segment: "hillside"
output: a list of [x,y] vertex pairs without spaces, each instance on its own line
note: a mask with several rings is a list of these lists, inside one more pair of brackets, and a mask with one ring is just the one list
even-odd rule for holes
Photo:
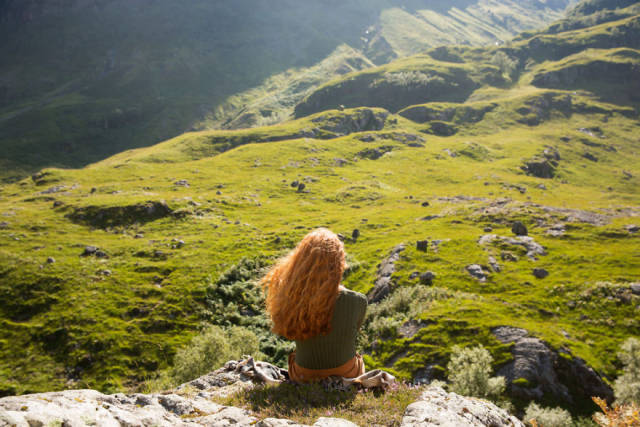
[[[640,257],[640,181],[639,132],[640,12],[635,4],[619,10],[606,10],[606,1],[587,1],[612,19],[594,20],[594,25],[569,24],[566,31],[548,29],[500,46],[439,48],[340,77],[311,92],[296,108],[298,119],[263,128],[190,132],[150,147],[127,151],[81,169],[47,169],[0,189],[0,396],[86,386],[107,392],[140,389],[146,380],[171,366],[175,354],[206,324],[242,327],[258,335],[261,350],[272,362],[282,364],[292,345],[270,334],[255,279],[311,229],[324,226],[342,234],[349,257],[344,285],[369,295],[371,301],[360,347],[369,368],[383,368],[403,379],[421,382],[445,378],[452,345],[482,344],[492,352],[495,371],[508,377],[508,397],[520,410],[531,400],[563,406],[578,415],[592,412],[591,394],[611,397],[610,387],[621,366],[615,351],[626,338],[640,335]],[[534,347],[536,359],[519,372],[513,363]]]
[[[279,0],[275,3],[247,0],[230,2],[190,1],[188,6],[169,0],[79,0],[65,1],[7,0],[0,3],[0,172],[0,179],[16,180],[47,166],[81,167],[127,149],[152,145],[191,129],[213,127],[243,127],[282,121],[311,89],[335,77],[432,46],[452,42],[484,43],[512,36],[522,30],[533,29],[560,17],[569,0],[518,3],[509,1],[455,0],[445,8],[430,0],[414,0],[409,11],[394,0],[305,1]],[[435,22],[457,27],[455,38],[447,39],[431,25]],[[487,16],[486,7],[496,9],[496,15]]]

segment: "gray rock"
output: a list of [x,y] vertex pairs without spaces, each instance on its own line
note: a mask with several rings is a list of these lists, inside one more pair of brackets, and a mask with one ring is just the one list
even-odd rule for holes
[[546,269],[540,268],[537,268],[533,269],[533,274],[536,278],[541,279],[546,278],[549,274],[549,273]]
[[406,248],[404,244],[400,244],[393,248],[393,249],[387,258],[386,258],[378,265],[377,276],[373,289],[368,294],[368,299],[369,303],[376,303],[385,298],[391,291],[393,284],[391,277],[395,270],[395,263],[400,259],[400,252],[404,251]]
[[298,187],[299,183],[299,181],[297,180],[295,180],[291,182],[290,186],[293,188],[294,188]]
[[483,270],[481,266],[476,264],[472,264],[467,266],[466,267],[467,272],[473,277],[477,279],[482,282],[485,282],[487,278],[487,273]]
[[630,288],[632,292],[634,295],[639,295],[640,297],[640,283],[632,283],[630,286]]
[[186,188],[190,187],[190,186],[187,180],[183,179],[181,180],[177,180],[179,181],[174,182],[174,185],[179,186],[188,187]]
[[523,223],[519,221],[515,221],[513,224],[511,229],[514,234],[518,236],[526,236],[528,235],[528,231],[526,227]]
[[499,272],[501,271],[501,267],[493,256],[489,256],[488,262],[493,272]]
[[[566,357],[559,357],[557,352],[552,350],[546,343],[530,335],[526,330],[507,326],[495,328],[492,332],[498,340],[505,344],[513,343],[511,350],[513,360],[502,366],[496,374],[506,377],[508,385],[508,393],[513,397],[527,400],[540,399],[546,394],[552,395],[556,398],[569,404],[573,404],[577,399],[588,405],[591,401],[591,396],[598,396],[608,400],[613,399],[613,392],[600,376],[581,359],[572,356],[565,350]],[[528,381],[526,385],[514,384],[513,381],[522,378]],[[571,388],[573,395],[569,392]]]
[[557,162],[544,158],[539,158],[537,157],[526,162],[521,168],[527,175],[529,175],[540,178],[549,179],[554,177],[556,172]]
[[0,223],[0,229],[5,229],[9,228],[9,223],[5,221],[1,222]]
[[402,427],[435,426],[457,427],[464,426],[480,427],[485,426],[500,426],[525,427],[522,422],[487,400],[463,397],[453,393],[448,393],[439,387],[429,387],[422,395],[419,401],[413,403],[406,408],[401,425]]
[[94,252],[95,257],[100,258],[109,258],[108,254],[105,254],[107,253],[103,251],[98,249],[95,253]]
[[52,264],[56,262],[55,258],[52,257],[48,257],[46,261],[48,264]]
[[423,202],[421,204],[422,207],[426,207],[430,206],[430,203],[427,201]]
[[542,256],[546,255],[546,250],[531,237],[529,236],[519,236],[515,238],[500,236],[493,234],[488,234],[481,237],[477,243],[482,246],[492,243],[494,241],[498,240],[508,245],[524,247],[527,251],[527,257],[532,260],[537,260],[537,256]]
[[434,278],[435,280],[436,275],[432,271],[428,271],[420,275],[420,283],[424,285],[432,285]]
[[428,249],[429,240],[422,240],[421,241],[417,241],[416,245],[416,249],[419,251],[426,252]]
[[353,240],[357,240],[359,238],[360,234],[360,233],[359,229],[354,229],[352,232],[352,238]]
[[306,188],[306,184],[302,183],[299,183],[297,187],[297,191],[300,192],[301,192]]
[[409,277],[410,280],[414,280],[420,277],[421,273],[417,271],[415,271],[411,273]]
[[90,256],[95,255],[98,250],[98,248],[94,246],[86,246],[81,256]]
[[343,419],[337,418],[320,417],[312,426],[319,427],[334,427],[332,426],[341,427],[358,427],[357,425],[349,421]]
[[625,226],[625,228],[628,232],[632,233],[636,233],[636,232],[640,231],[640,227],[637,225],[632,224],[630,225]]
[[594,155],[588,152],[584,152],[586,153],[583,153],[582,157],[593,162],[598,162],[598,158]]
[[548,229],[547,228],[546,234],[553,237],[559,237],[564,236],[566,232],[566,228],[565,224],[561,223],[557,223],[552,226]]
[[507,252],[503,251],[500,255],[502,260],[504,261],[517,262],[518,259],[516,255],[512,254],[511,252]]

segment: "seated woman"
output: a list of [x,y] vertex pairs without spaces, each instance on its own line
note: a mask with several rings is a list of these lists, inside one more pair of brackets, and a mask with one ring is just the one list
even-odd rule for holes
[[289,377],[295,382],[310,382],[332,376],[354,378],[365,373],[363,357],[356,353],[356,338],[363,321],[368,301],[364,295],[345,289],[340,283],[346,264],[343,244],[334,233],[321,227],[306,235],[294,250],[271,269],[261,281],[266,293],[266,307],[272,321],[272,332],[296,342],[296,351],[289,355]]

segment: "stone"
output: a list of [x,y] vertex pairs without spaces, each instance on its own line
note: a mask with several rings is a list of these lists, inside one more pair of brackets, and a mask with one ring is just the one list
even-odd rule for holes
[[55,258],[52,257],[48,257],[46,261],[48,264],[52,264],[56,262]]
[[423,207],[427,207],[431,205],[430,204],[428,201],[424,201],[426,202],[422,202],[421,206]]
[[546,234],[553,237],[561,237],[565,235],[566,231],[565,224],[561,223],[559,223],[552,225],[548,230],[547,228]]
[[501,270],[501,268],[497,261],[493,256],[489,256],[488,261],[491,268],[493,272],[500,272]]
[[317,421],[312,425],[315,427],[358,427],[357,425],[347,420],[336,418],[323,417],[319,417]]
[[190,187],[190,186],[187,180],[183,179],[181,180],[177,180],[179,181],[174,182],[174,185],[179,186],[188,187],[186,188]]
[[98,250],[98,248],[94,246],[86,246],[81,256],[90,256],[95,255]]
[[432,271],[428,271],[420,275],[420,283],[424,285],[432,285],[434,278],[435,280],[436,275]]
[[354,229],[352,232],[352,238],[353,240],[357,240],[360,235],[360,233],[359,229]]
[[547,187],[543,184],[538,184],[536,187],[541,190],[546,191],[547,189]]
[[630,225],[625,226],[625,229],[630,233],[635,233],[639,231],[640,231],[640,227],[638,225],[632,224]]
[[105,254],[107,253],[103,251],[98,249],[95,253],[94,252],[95,257],[100,258],[109,258],[108,254]]
[[526,164],[520,168],[528,175],[540,178],[549,179],[554,177],[556,172],[556,168],[557,162],[544,158],[535,158],[525,163]]
[[516,255],[512,254],[511,252],[507,252],[503,251],[500,255],[502,260],[504,261],[517,262],[518,259]]
[[593,162],[598,162],[598,158],[594,155],[588,152],[584,152],[586,153],[583,153],[582,157]]
[[102,270],[98,271],[98,274],[104,276],[111,276],[112,274],[111,270],[105,269],[107,270]]
[[492,227],[488,226],[484,228],[483,231],[487,233],[489,233],[493,231]]
[[549,273],[546,269],[540,268],[537,268],[533,269],[533,274],[536,278],[541,279],[546,278],[549,274]]
[[523,223],[519,221],[515,221],[512,225],[511,229],[514,234],[518,236],[526,236],[528,235],[528,231],[526,227]]
[[633,294],[636,295],[640,296],[640,283],[632,283],[630,286],[630,288]]
[[306,188],[306,184],[302,183],[299,183],[297,187],[297,191],[300,192],[301,192]]
[[[501,326],[491,331],[502,344],[511,344],[512,361],[508,362],[498,370],[497,375],[505,376],[508,386],[507,391],[512,397],[527,400],[541,399],[544,395],[550,395],[568,404],[573,404],[577,398],[585,402],[591,402],[591,396],[598,396],[607,400],[613,399],[613,392],[597,373],[585,364],[581,358],[573,357],[564,349],[565,357],[561,357],[544,342],[537,338],[530,336],[526,330],[509,326]],[[513,383],[520,378],[525,379],[527,384]]]
[[298,187],[299,183],[299,181],[295,180],[291,182],[290,186],[293,188],[294,188]]
[[487,278],[487,273],[483,270],[481,266],[476,264],[473,264],[466,266],[466,271],[473,277],[477,279],[482,282],[485,282]]
[[414,280],[420,277],[421,273],[417,271],[415,271],[411,273],[409,277],[410,280]]
[[9,223],[5,221],[1,222],[0,223],[0,229],[5,229],[9,228]]
[[416,242],[416,249],[419,251],[426,252],[428,249],[429,240],[421,240]]
[[525,427],[523,423],[503,409],[486,400],[473,398],[466,398],[453,393],[449,393],[439,387],[430,387],[421,395],[420,400],[409,405],[406,409],[402,418],[401,427],[444,426],[448,427],[465,426],[475,427],[498,426]]
[[375,283],[373,288],[367,295],[369,303],[376,303],[388,296],[391,291],[393,284],[391,277],[395,270],[395,264],[400,258],[400,253],[406,249],[405,244],[400,244],[393,248],[391,252],[378,266]]
[[59,201],[55,200],[57,201],[54,201],[53,206],[55,208],[59,207],[63,205],[63,202]]
[[216,195],[222,195],[222,192],[219,190],[217,190],[216,193]]

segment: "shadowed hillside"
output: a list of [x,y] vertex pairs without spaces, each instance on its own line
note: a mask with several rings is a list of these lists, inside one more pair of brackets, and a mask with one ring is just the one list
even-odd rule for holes
[[[205,125],[240,127],[282,120],[309,89],[345,73],[369,67],[382,54],[387,60],[436,44],[453,42],[421,28],[431,25],[421,17],[416,24],[406,25],[408,13],[393,0],[305,1],[279,0],[275,2],[248,0],[224,2],[198,0],[182,3],[172,1],[74,0],[68,2],[7,0],[0,2],[0,137],[2,178],[17,178],[44,166],[83,166],[129,148],[147,146],[177,135],[204,121]],[[500,8],[506,22],[492,24],[504,38],[559,17],[568,0],[547,5],[535,3],[520,7],[508,1]],[[481,26],[481,1],[459,1],[440,11],[444,18],[472,29]],[[232,96],[262,85],[274,75],[279,75],[276,103],[260,101],[275,89],[261,89],[229,101]],[[475,34],[461,34],[454,40],[484,43],[497,37],[482,30],[482,38]],[[416,16],[437,2],[422,0],[411,3]],[[254,105],[250,113],[237,111],[239,103]],[[447,15],[465,9],[464,18]],[[374,31],[377,44],[367,40]]]

